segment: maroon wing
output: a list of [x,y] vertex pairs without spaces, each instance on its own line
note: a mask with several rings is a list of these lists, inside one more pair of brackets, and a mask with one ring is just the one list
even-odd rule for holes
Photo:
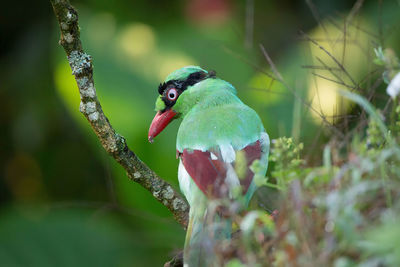
[[[225,182],[227,171],[230,166],[235,167],[235,163],[227,163],[222,160],[221,153],[216,148],[210,151],[192,150],[185,149],[180,155],[183,164],[186,170],[199,188],[206,196],[216,198],[227,197],[229,193],[228,185]],[[245,153],[247,165],[246,176],[242,179],[239,180],[243,190],[244,195],[247,191],[253,178],[254,174],[250,169],[250,167],[254,160],[261,158],[261,144],[259,140],[242,149]],[[217,159],[211,157],[211,153],[216,154]]]

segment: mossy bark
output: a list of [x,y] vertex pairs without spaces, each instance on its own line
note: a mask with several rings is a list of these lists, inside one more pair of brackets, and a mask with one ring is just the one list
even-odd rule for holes
[[125,169],[129,178],[138,183],[146,189],[151,192],[154,197],[171,211],[178,222],[186,228],[188,215],[189,207],[185,200],[173,189],[171,185],[161,178],[144,163],[140,160],[134,152],[130,150],[124,137],[116,133],[103,111],[100,103],[97,97],[96,90],[94,86],[92,60],[91,56],[85,53],[82,47],[78,22],[78,13],[71,5],[68,0],[50,0],[59,23],[61,32],[60,43],[63,47],[66,53],[72,72],[75,77],[79,90],[81,99],[80,110],[87,119],[97,136],[105,150]]

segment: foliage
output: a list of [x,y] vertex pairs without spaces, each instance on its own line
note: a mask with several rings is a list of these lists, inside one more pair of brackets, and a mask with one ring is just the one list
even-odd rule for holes
[[[238,90],[239,97],[259,114],[271,138],[282,141],[280,157],[272,152],[267,184],[257,192],[264,209],[234,215],[234,240],[219,247],[222,262],[230,266],[285,265],[309,266],[314,265],[353,266],[399,265],[398,195],[400,111],[399,98],[390,100],[385,92],[386,87],[400,70],[399,61],[398,1],[224,1],[225,9],[215,5],[223,14],[221,22],[209,20],[210,9],[196,6],[210,1],[157,1],[109,1],[72,1],[78,9],[84,48],[94,59],[96,88],[105,111],[115,128],[127,138],[130,147],[158,174],[177,185],[175,147],[177,123],[172,124],[152,146],[146,140],[147,128],[154,114],[153,105],[157,92],[156,87],[172,69],[193,64],[216,70],[218,76],[232,83]],[[63,51],[56,44],[60,36],[49,1],[25,1],[4,3],[3,33],[1,61],[0,122],[0,198],[1,212],[0,265],[9,265],[23,261],[23,266],[66,265],[75,261],[90,265],[111,265],[160,266],[183,246],[184,232],[174,221],[167,210],[150,194],[127,179],[125,172],[106,155],[79,111],[79,96]],[[260,42],[271,56],[284,79],[284,84],[276,80],[259,49]],[[341,95],[358,104],[330,105],[342,94],[336,89],[347,90]],[[287,150],[284,139],[280,136],[292,136],[295,141]],[[28,211],[19,216],[13,216],[16,205]],[[97,226],[109,217],[120,223]],[[255,2],[254,15],[244,5]],[[304,148],[293,154],[298,141],[302,142]],[[298,36],[296,32],[299,28],[307,32]],[[244,37],[250,46],[243,47]],[[86,216],[79,212],[84,207]]]
[[298,178],[298,175],[301,170],[299,167],[304,163],[304,159],[300,159],[300,153],[303,148],[303,143],[295,144],[292,138],[281,137],[272,141],[273,145],[271,149],[270,161],[275,163],[275,169],[270,174],[276,179],[277,183],[277,187],[282,190],[286,190],[287,186],[295,179]]
[[400,69],[400,62],[396,54],[392,49],[388,48],[387,47],[384,51],[380,45],[378,48],[374,49],[374,50],[376,57],[373,62],[378,65],[386,67],[385,68],[385,70],[382,75],[385,82],[385,83],[389,84],[389,83],[399,71]]
[[[398,127],[400,104],[397,100],[385,112],[377,110],[369,101],[359,94],[348,92],[341,92],[344,96],[360,105],[369,115],[364,126],[353,133],[346,145],[347,149],[337,150],[334,136],[323,152],[321,165],[305,168],[305,161],[299,156],[304,145],[295,143],[292,138],[282,137],[275,140],[271,152],[270,161],[275,163],[270,175],[277,182],[268,186],[278,189],[282,197],[277,211],[270,216],[261,211],[253,211],[235,217],[235,221],[240,227],[241,232],[236,235],[230,246],[230,254],[221,252],[221,255],[235,255],[236,259],[220,259],[229,266],[386,266],[400,266],[400,260],[400,229],[397,223],[400,217],[400,138],[399,131],[390,131],[391,125]],[[384,119],[390,113],[397,114],[390,119]]]

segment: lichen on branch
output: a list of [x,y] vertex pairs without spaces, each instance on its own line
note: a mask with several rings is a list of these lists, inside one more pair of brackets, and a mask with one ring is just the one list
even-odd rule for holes
[[116,133],[103,111],[97,96],[93,78],[93,69],[91,56],[85,53],[82,47],[78,22],[78,13],[71,5],[68,0],[50,0],[59,24],[61,33],[60,42],[66,52],[69,64],[78,86],[81,99],[80,107],[80,111],[87,119],[97,136],[105,150],[125,169],[129,178],[138,183],[150,192],[154,197],[171,211],[178,222],[186,227],[189,207],[185,200],[173,189],[171,185],[161,178],[137,157],[135,153],[128,148],[125,138],[117,133]]

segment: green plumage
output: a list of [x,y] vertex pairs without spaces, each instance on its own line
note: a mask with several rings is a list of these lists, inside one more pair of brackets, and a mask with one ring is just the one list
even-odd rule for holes
[[[234,170],[236,156],[237,152],[256,142],[260,142],[262,151],[258,170],[254,171],[256,175],[263,177],[266,171],[268,160],[269,140],[259,117],[254,110],[243,104],[236,94],[235,88],[229,83],[223,80],[214,77],[204,79],[184,89],[174,104],[172,108],[182,120],[177,135],[176,147],[179,152],[196,150],[201,151],[220,151],[222,156],[219,160],[225,163],[229,170]],[[214,238],[229,238],[231,231],[231,221],[222,218],[214,220],[212,225],[204,222],[207,217],[208,206],[210,201],[189,175],[181,161],[180,161],[178,176],[181,190],[190,204],[189,224],[185,243],[184,260],[188,266],[217,266],[213,255],[212,244],[209,239],[211,226],[211,234],[216,226],[222,226],[223,231],[218,231],[213,234]],[[198,67],[190,66],[178,70],[170,74],[165,81],[176,80],[183,81],[193,73],[201,71],[207,72]],[[247,205],[256,188],[253,180],[245,196],[239,196],[230,193],[230,197],[239,200],[243,198],[242,203]],[[228,171],[226,180],[230,179],[232,184],[239,183],[237,175]],[[167,107],[163,104],[161,95],[156,104],[156,110],[162,110]],[[234,191],[234,185],[229,188]]]
[[182,114],[183,120],[179,128],[177,138],[177,150],[182,151],[186,148],[200,149],[205,150],[222,143],[230,143],[236,149],[241,149],[250,143],[254,142],[259,139],[263,128],[261,121],[257,114],[251,109],[240,101],[235,94],[235,90],[231,85],[224,81],[219,79],[207,79],[186,90],[180,97],[174,107],[174,109]]

